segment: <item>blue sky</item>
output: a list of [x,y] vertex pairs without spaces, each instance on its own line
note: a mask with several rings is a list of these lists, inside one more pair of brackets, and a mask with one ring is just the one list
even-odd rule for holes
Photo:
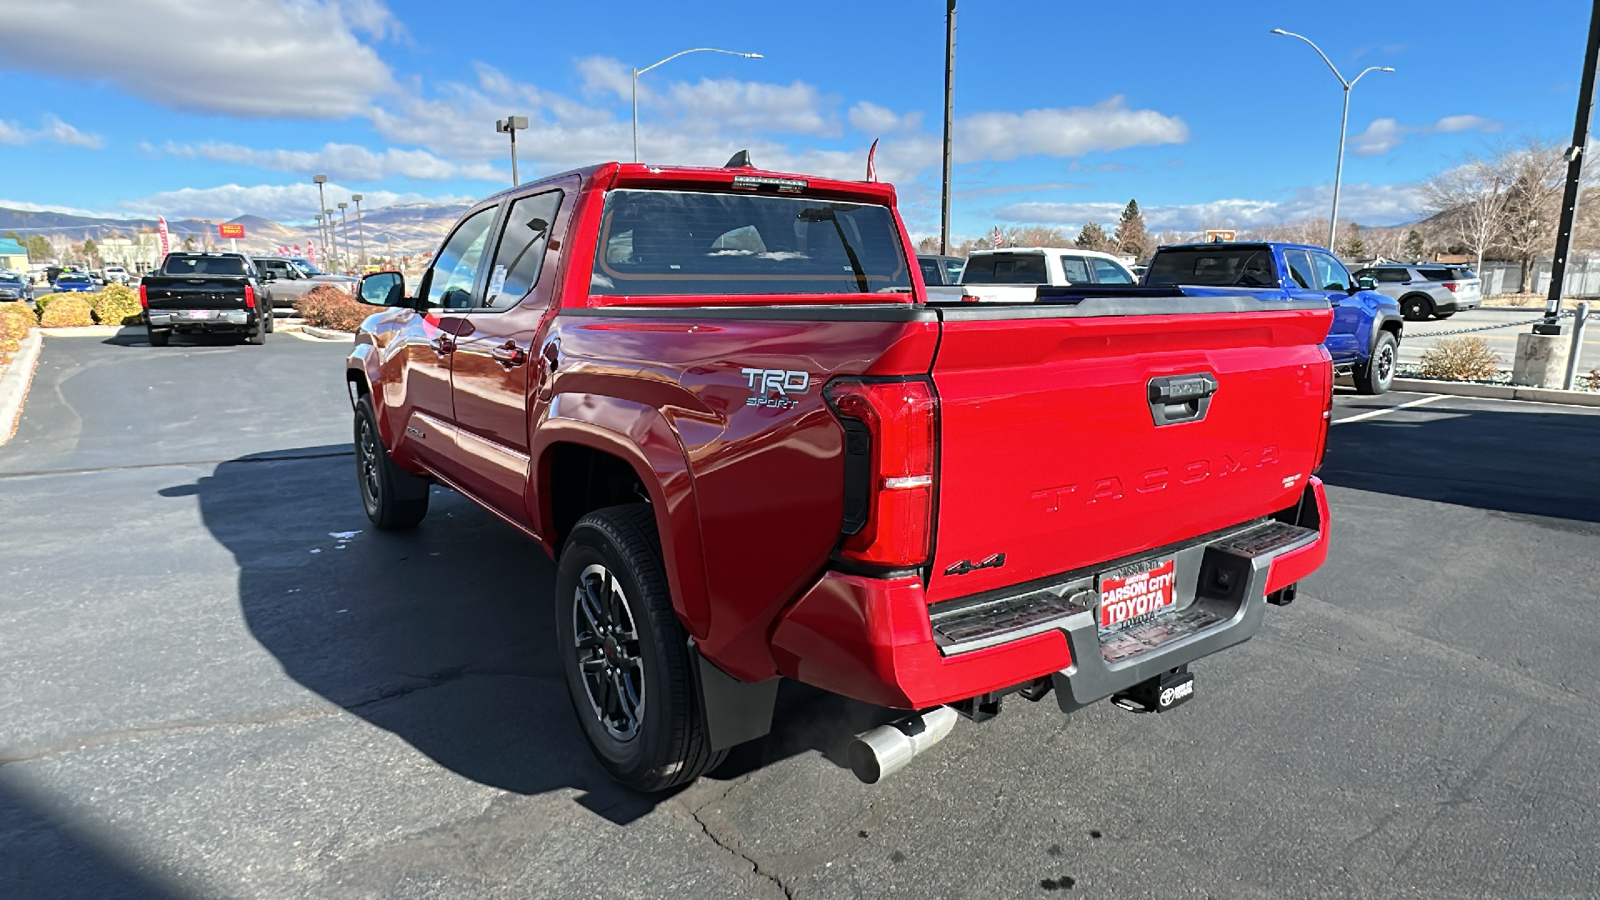
[[[900,187],[904,216],[917,234],[937,232],[944,17],[938,0],[788,4],[611,1],[604,4],[379,0],[0,0],[0,205],[102,213],[226,218],[246,212],[296,222],[316,211],[312,172],[330,174],[331,201],[362,191],[372,204],[477,198],[509,184],[507,142],[492,129],[498,115],[527,114],[535,127],[518,135],[522,179],[608,159],[630,158],[628,71],[690,46],[761,52],[759,61],[703,52],[677,59],[641,79],[641,138],[646,162],[718,165],[745,146],[760,166],[859,178],[870,141],[880,137],[879,172]],[[1326,214],[1339,124],[1341,87],[1309,46],[1268,32],[1276,26],[1314,38],[1348,77],[1372,64],[1398,70],[1366,75],[1353,92],[1342,207],[1361,224],[1393,224],[1418,217],[1417,182],[1469,151],[1525,135],[1561,139],[1570,134],[1589,10],[1582,3],[1544,4],[1524,15],[1482,2],[1441,6],[1358,0],[1328,3],[1121,4],[966,0],[958,17],[954,231],[975,236],[995,224],[1110,222],[1130,197],[1139,199],[1153,228],[1245,225]]]

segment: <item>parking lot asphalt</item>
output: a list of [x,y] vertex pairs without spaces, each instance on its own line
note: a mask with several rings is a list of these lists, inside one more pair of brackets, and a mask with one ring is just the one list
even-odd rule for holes
[[1338,397],[1326,468],[1335,534],[1330,560],[1251,642],[1195,665],[1197,700],[1164,716],[1135,716],[1103,704],[1064,718],[1054,705],[1011,699],[997,720],[969,723],[880,786],[859,785],[842,765],[844,742],[881,712],[787,684],[773,737],[739,749],[722,769],[669,797],[640,797],[615,788],[592,761],[574,722],[552,650],[551,565],[529,542],[462,499],[437,490],[429,519],[409,534],[375,533],[360,510],[338,370],[347,345],[272,338],[266,346],[147,347],[140,339],[49,338],[18,435],[0,456],[0,896],[7,897],[1286,897],[1593,897],[1600,882],[1600,727],[1597,581],[1600,577],[1600,414],[1563,407],[1410,394]]

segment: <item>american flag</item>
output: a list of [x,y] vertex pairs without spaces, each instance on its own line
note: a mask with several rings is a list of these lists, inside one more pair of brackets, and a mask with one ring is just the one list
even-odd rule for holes
[[992,232],[991,239],[991,249],[998,249],[1002,247],[1004,240],[1003,233],[999,227],[995,226]]

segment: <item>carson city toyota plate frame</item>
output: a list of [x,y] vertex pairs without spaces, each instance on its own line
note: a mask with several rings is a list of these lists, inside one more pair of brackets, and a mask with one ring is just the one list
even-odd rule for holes
[[1136,562],[1101,573],[1095,580],[1098,598],[1097,619],[1101,636],[1118,633],[1151,621],[1174,608],[1176,600],[1176,569],[1174,556],[1162,556]]

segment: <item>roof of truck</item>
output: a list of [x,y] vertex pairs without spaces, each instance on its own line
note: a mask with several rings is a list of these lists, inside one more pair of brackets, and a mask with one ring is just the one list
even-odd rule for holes
[[791,194],[797,196],[821,196],[872,203],[892,204],[896,195],[893,186],[885,182],[849,181],[799,173],[782,172],[751,167],[720,167],[666,166],[641,163],[607,162],[553,174],[500,192],[480,202],[525,193],[544,186],[576,177],[583,179],[585,187],[610,188],[703,188],[743,190],[759,193]]

